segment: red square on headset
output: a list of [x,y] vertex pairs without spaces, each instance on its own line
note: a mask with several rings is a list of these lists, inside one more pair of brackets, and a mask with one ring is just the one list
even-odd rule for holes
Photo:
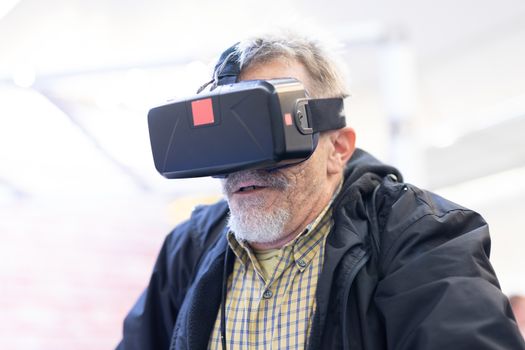
[[193,121],[194,126],[197,126],[209,124],[214,124],[214,117],[211,97],[206,99],[198,100],[191,102]]
[[286,126],[291,126],[293,123],[291,113],[285,113],[284,116],[284,121]]

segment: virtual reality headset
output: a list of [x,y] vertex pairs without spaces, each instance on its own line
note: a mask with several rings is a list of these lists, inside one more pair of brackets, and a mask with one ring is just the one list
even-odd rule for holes
[[286,78],[285,79],[244,81],[217,86],[214,90],[196,95],[190,98],[171,103],[151,109],[148,114],[149,132],[155,167],[165,178],[185,178],[207,176],[221,177],[237,171],[249,169],[265,169],[272,170],[298,163],[308,159],[316,148],[319,132],[338,129],[346,125],[342,98],[308,99],[304,86],[296,79]]

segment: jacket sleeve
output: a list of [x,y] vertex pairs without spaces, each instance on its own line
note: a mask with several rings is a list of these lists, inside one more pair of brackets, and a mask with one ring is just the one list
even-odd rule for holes
[[490,241],[487,224],[478,214],[449,202],[435,195],[410,187],[404,187],[404,193],[393,205],[384,229],[381,253],[381,274],[375,296],[376,303],[384,320],[386,330],[388,349],[402,350],[439,349],[525,349],[525,345],[517,327],[507,299],[500,290],[496,276],[489,261]]
[[194,248],[195,243],[191,233],[190,222],[186,222],[178,226],[166,237],[156,261],[148,286],[139,298],[125,319],[123,330],[123,337],[116,349],[121,350],[131,350],[168,349],[174,325],[177,317],[178,311],[190,282],[196,260]]

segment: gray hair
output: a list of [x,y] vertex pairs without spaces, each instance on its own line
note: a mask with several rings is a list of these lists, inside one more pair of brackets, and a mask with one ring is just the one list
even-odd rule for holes
[[239,43],[236,50],[239,58],[241,72],[250,67],[269,62],[275,59],[284,58],[290,60],[296,60],[304,66],[309,74],[312,86],[307,87],[311,96],[316,98],[340,97],[344,98],[348,96],[345,80],[341,69],[335,59],[323,46],[319,41],[295,33],[287,32],[280,34],[271,34],[263,35],[247,39]]

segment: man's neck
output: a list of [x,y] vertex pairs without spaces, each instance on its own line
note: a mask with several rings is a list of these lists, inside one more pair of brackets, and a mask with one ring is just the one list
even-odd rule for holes
[[277,240],[270,242],[247,242],[253,249],[258,250],[279,249],[294,239],[304,231],[308,225],[316,219],[320,214],[331,202],[336,191],[339,187],[341,180],[331,184],[327,190],[322,192],[318,199],[312,199],[312,206],[306,213],[303,220],[296,222],[291,221],[289,227],[285,228],[285,232],[289,232]]

